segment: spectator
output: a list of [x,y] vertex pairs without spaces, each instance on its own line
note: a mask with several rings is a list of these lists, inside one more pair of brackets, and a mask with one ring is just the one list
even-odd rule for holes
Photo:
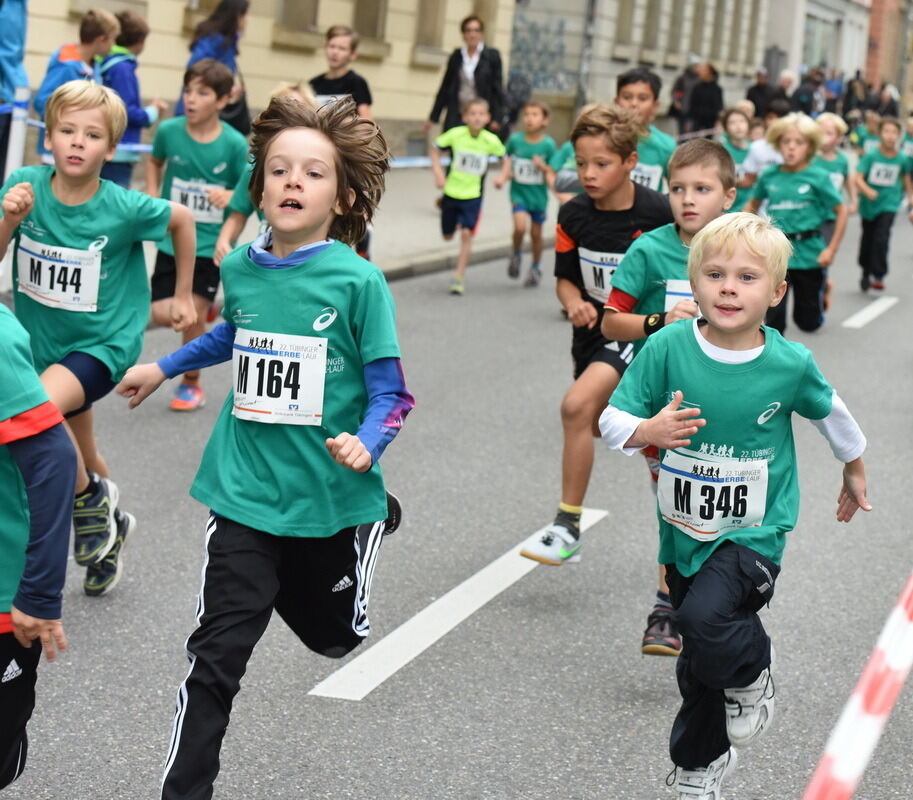
[[823,74],[818,69],[811,69],[805,75],[799,87],[793,94],[791,100],[793,109],[809,116],[816,116],[824,110],[825,101],[821,88],[823,81]]
[[861,117],[862,111],[866,108],[867,92],[865,84],[861,78],[861,74],[858,70],[853,79],[849,81],[843,98],[842,107],[842,113],[852,129],[853,125],[850,120],[850,115],[857,111]]
[[795,72],[789,69],[781,71],[777,87],[774,92],[774,98],[781,98],[790,101],[795,86],[798,82],[798,78]]
[[428,120],[423,123],[422,130],[426,134],[439,119],[442,111],[446,111],[443,126],[444,131],[462,124],[462,110],[467,103],[475,99],[484,99],[488,103],[491,119],[488,129],[499,134],[504,125],[506,108],[503,83],[501,57],[496,49],[486,47],[483,42],[484,24],[478,16],[470,15],[460,22],[464,45],[454,50],[448,61],[447,67]]
[[756,74],[756,82],[748,90],[746,95],[747,99],[754,103],[755,109],[755,116],[763,118],[766,114],[768,105],[775,95],[776,90],[769,83],[769,77],[766,69],[760,68]]
[[832,69],[830,72],[830,76],[824,84],[825,102],[825,110],[832,113],[840,114],[840,101],[844,93],[844,84],[843,73]]
[[879,94],[875,110],[881,117],[900,117],[899,100],[899,92],[896,87],[889,83],[884,83]]
[[677,120],[679,137],[693,129],[692,121],[690,116],[691,96],[693,88],[700,81],[696,64],[690,64],[678,77],[671,88],[672,100],[669,110],[669,115]]
[[697,70],[699,81],[691,91],[690,114],[695,130],[712,130],[716,126],[720,114],[724,107],[723,92],[718,82],[718,71],[709,61],[698,65]]
[[[29,87],[29,81],[23,65],[27,18],[27,0],[4,0],[0,5],[0,28],[4,33],[0,38],[0,105],[13,103],[16,87]],[[11,114],[1,114],[0,119],[0,177],[5,176],[5,165],[11,118]]]

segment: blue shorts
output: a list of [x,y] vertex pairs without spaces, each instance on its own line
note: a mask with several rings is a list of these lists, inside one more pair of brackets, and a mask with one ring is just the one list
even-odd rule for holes
[[76,416],[90,409],[94,402],[105,396],[112,391],[116,384],[112,379],[109,368],[101,361],[95,357],[82,352],[77,351],[69,354],[62,359],[58,363],[72,372],[79,381],[83,388],[85,396],[85,402],[83,406],[64,415],[66,419]]
[[454,233],[458,225],[463,228],[469,230],[474,234],[480,216],[482,197],[465,200],[457,199],[444,195],[442,199],[441,210],[441,228],[443,236],[449,236]]
[[528,214],[533,224],[542,225],[546,219],[546,210],[531,210],[519,203],[514,203],[512,206],[512,213],[516,213],[520,212]]

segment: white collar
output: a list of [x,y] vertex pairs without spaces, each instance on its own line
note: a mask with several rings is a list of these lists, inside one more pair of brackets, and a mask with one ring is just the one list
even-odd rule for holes
[[461,46],[460,50],[462,55],[464,66],[471,65],[472,69],[474,69],[478,62],[481,54],[484,49],[484,43],[480,41],[474,55],[470,56],[467,48],[465,44]]

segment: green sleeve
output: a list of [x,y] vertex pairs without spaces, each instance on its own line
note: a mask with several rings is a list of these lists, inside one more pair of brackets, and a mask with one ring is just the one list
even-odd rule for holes
[[830,178],[825,172],[821,173],[823,179],[815,183],[815,188],[823,203],[825,203],[827,208],[831,209],[843,203],[843,198],[840,192],[835,188],[833,183]]
[[548,163],[551,168],[556,171],[562,169],[565,162],[570,156],[568,145],[571,143],[569,142],[559,147],[550,159]]
[[658,334],[648,338],[642,350],[625,371],[620,383],[612,394],[610,402],[614,407],[638,417],[645,419],[652,418],[665,403],[663,395],[665,389],[662,382],[663,366],[666,348]]
[[255,209],[250,198],[249,189],[250,170],[246,169],[236,183],[228,208],[229,213],[235,212],[241,214],[246,218],[253,214]]
[[752,199],[763,200],[767,197],[767,171],[765,170],[759,177],[753,188],[751,197]]
[[797,392],[794,401],[794,409],[800,416],[813,420],[824,419],[831,411],[834,391],[822,374],[810,352],[806,351],[806,361],[804,373],[797,386]]
[[636,299],[641,298],[644,294],[649,270],[648,251],[648,237],[644,236],[636,240],[624,255],[612,278],[612,288],[622,291]]
[[435,141],[435,146],[439,148],[444,149],[451,147],[453,137],[452,132],[457,128],[452,128],[447,131],[445,131],[438,136]]
[[546,145],[547,149],[545,158],[543,160],[551,167],[551,161],[554,157],[557,151],[557,145],[553,138],[549,136],[550,137],[546,137]]
[[862,156],[857,163],[856,171],[862,175],[865,180],[873,159],[873,154],[871,151]]
[[154,198],[141,192],[128,190],[123,193],[125,200],[125,218],[131,220],[131,231],[135,241],[159,241],[166,236],[171,218],[172,210],[171,203],[167,200],[159,198]]
[[506,155],[511,155],[515,153],[516,147],[516,134],[512,134],[509,138],[506,145]]
[[363,365],[381,358],[393,357],[398,358],[400,354],[395,325],[395,306],[382,272],[378,269],[373,269],[355,299],[352,309],[352,324]]
[[159,126],[154,137],[152,147],[152,157],[159,161],[165,161],[168,151],[167,134],[168,126]]
[[5,307],[0,307],[0,384],[3,388],[0,398],[0,420],[6,420],[25,412],[49,400],[38,376],[32,358],[28,334],[13,314]]

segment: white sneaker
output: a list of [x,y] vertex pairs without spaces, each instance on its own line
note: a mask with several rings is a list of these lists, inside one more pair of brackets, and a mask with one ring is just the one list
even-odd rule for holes
[[729,750],[706,767],[688,770],[678,768],[670,774],[670,778],[674,777],[674,787],[679,793],[679,800],[723,800],[721,793],[721,786],[723,778],[737,766],[737,751],[732,746]]
[[731,744],[740,747],[748,746],[769,727],[773,720],[775,703],[775,688],[771,674],[774,658],[774,651],[771,645],[771,667],[765,668],[754,682],[745,687],[728,689],[724,689],[726,721],[727,731]]
[[559,566],[565,563],[578,563],[580,558],[579,553],[581,545],[580,539],[575,537],[565,526],[552,522],[538,538],[530,542],[520,550],[520,555],[547,565]]

